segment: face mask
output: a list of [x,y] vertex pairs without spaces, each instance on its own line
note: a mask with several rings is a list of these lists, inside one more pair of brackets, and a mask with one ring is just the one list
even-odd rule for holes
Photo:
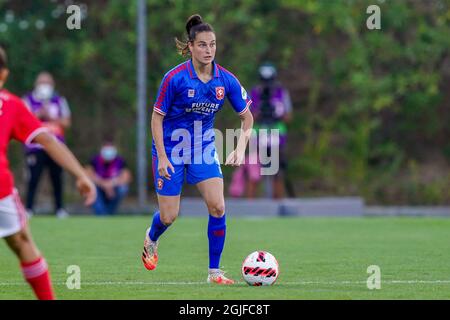
[[265,80],[269,80],[274,79],[276,75],[276,71],[274,67],[270,66],[261,66],[259,69],[259,71],[261,78]]
[[54,90],[54,87],[50,84],[40,84],[36,86],[35,91],[36,98],[40,99],[41,100],[47,100],[51,98],[53,94]]
[[114,147],[103,147],[101,150],[101,154],[102,158],[106,161],[111,161],[115,159],[117,155],[117,149]]

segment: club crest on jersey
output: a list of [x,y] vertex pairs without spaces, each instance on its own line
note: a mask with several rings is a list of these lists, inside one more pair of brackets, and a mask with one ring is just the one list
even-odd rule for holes
[[163,183],[163,179],[159,178],[158,178],[157,182],[157,186],[158,190],[162,190],[164,182]]
[[189,89],[188,92],[188,96],[189,98],[193,98],[195,94],[195,90],[193,89]]
[[216,98],[219,100],[223,100],[225,95],[225,91],[224,87],[216,87]]

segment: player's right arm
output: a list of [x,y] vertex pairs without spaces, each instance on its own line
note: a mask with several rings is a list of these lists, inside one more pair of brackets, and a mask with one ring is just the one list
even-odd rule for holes
[[40,144],[51,158],[62,167],[71,173],[77,180],[76,185],[80,193],[85,199],[85,205],[89,206],[89,205],[93,204],[96,198],[96,190],[95,186],[89,178],[81,165],[70,150],[62,143],[57,140],[54,136],[46,132],[40,132],[33,140],[33,142]]
[[168,171],[168,167],[172,170],[172,174],[175,171],[167,156],[164,145],[163,122],[164,116],[157,112],[152,112],[151,127],[152,134],[157,152],[158,160],[158,171],[159,175],[164,177],[169,180],[171,176]]
[[169,71],[164,77],[159,88],[156,101],[153,108],[151,123],[151,129],[153,138],[157,152],[158,162],[158,168],[157,168],[159,175],[164,177],[169,180],[171,176],[169,173],[168,168],[170,168],[173,174],[175,171],[171,163],[168,158],[165,150],[164,141],[163,121],[173,101],[174,93],[175,93],[174,74]]

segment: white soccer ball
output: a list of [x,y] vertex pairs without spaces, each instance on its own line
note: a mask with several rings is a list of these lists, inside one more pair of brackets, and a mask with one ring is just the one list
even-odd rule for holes
[[250,285],[255,286],[270,285],[274,284],[277,279],[279,275],[279,267],[278,263],[276,259],[273,255],[266,251],[255,251],[246,257],[242,265],[242,275],[244,280]]

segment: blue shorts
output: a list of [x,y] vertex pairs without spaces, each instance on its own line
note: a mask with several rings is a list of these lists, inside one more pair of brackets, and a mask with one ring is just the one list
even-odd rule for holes
[[196,184],[207,179],[216,177],[223,178],[221,167],[219,162],[217,161],[211,164],[204,163],[198,164],[191,163],[189,164],[174,164],[171,162],[175,170],[174,174],[169,167],[168,170],[171,176],[171,179],[169,180],[159,175],[158,168],[158,158],[153,155],[152,160],[152,165],[155,189],[159,195],[170,196],[180,195],[185,176],[186,173],[186,180],[188,184]]

